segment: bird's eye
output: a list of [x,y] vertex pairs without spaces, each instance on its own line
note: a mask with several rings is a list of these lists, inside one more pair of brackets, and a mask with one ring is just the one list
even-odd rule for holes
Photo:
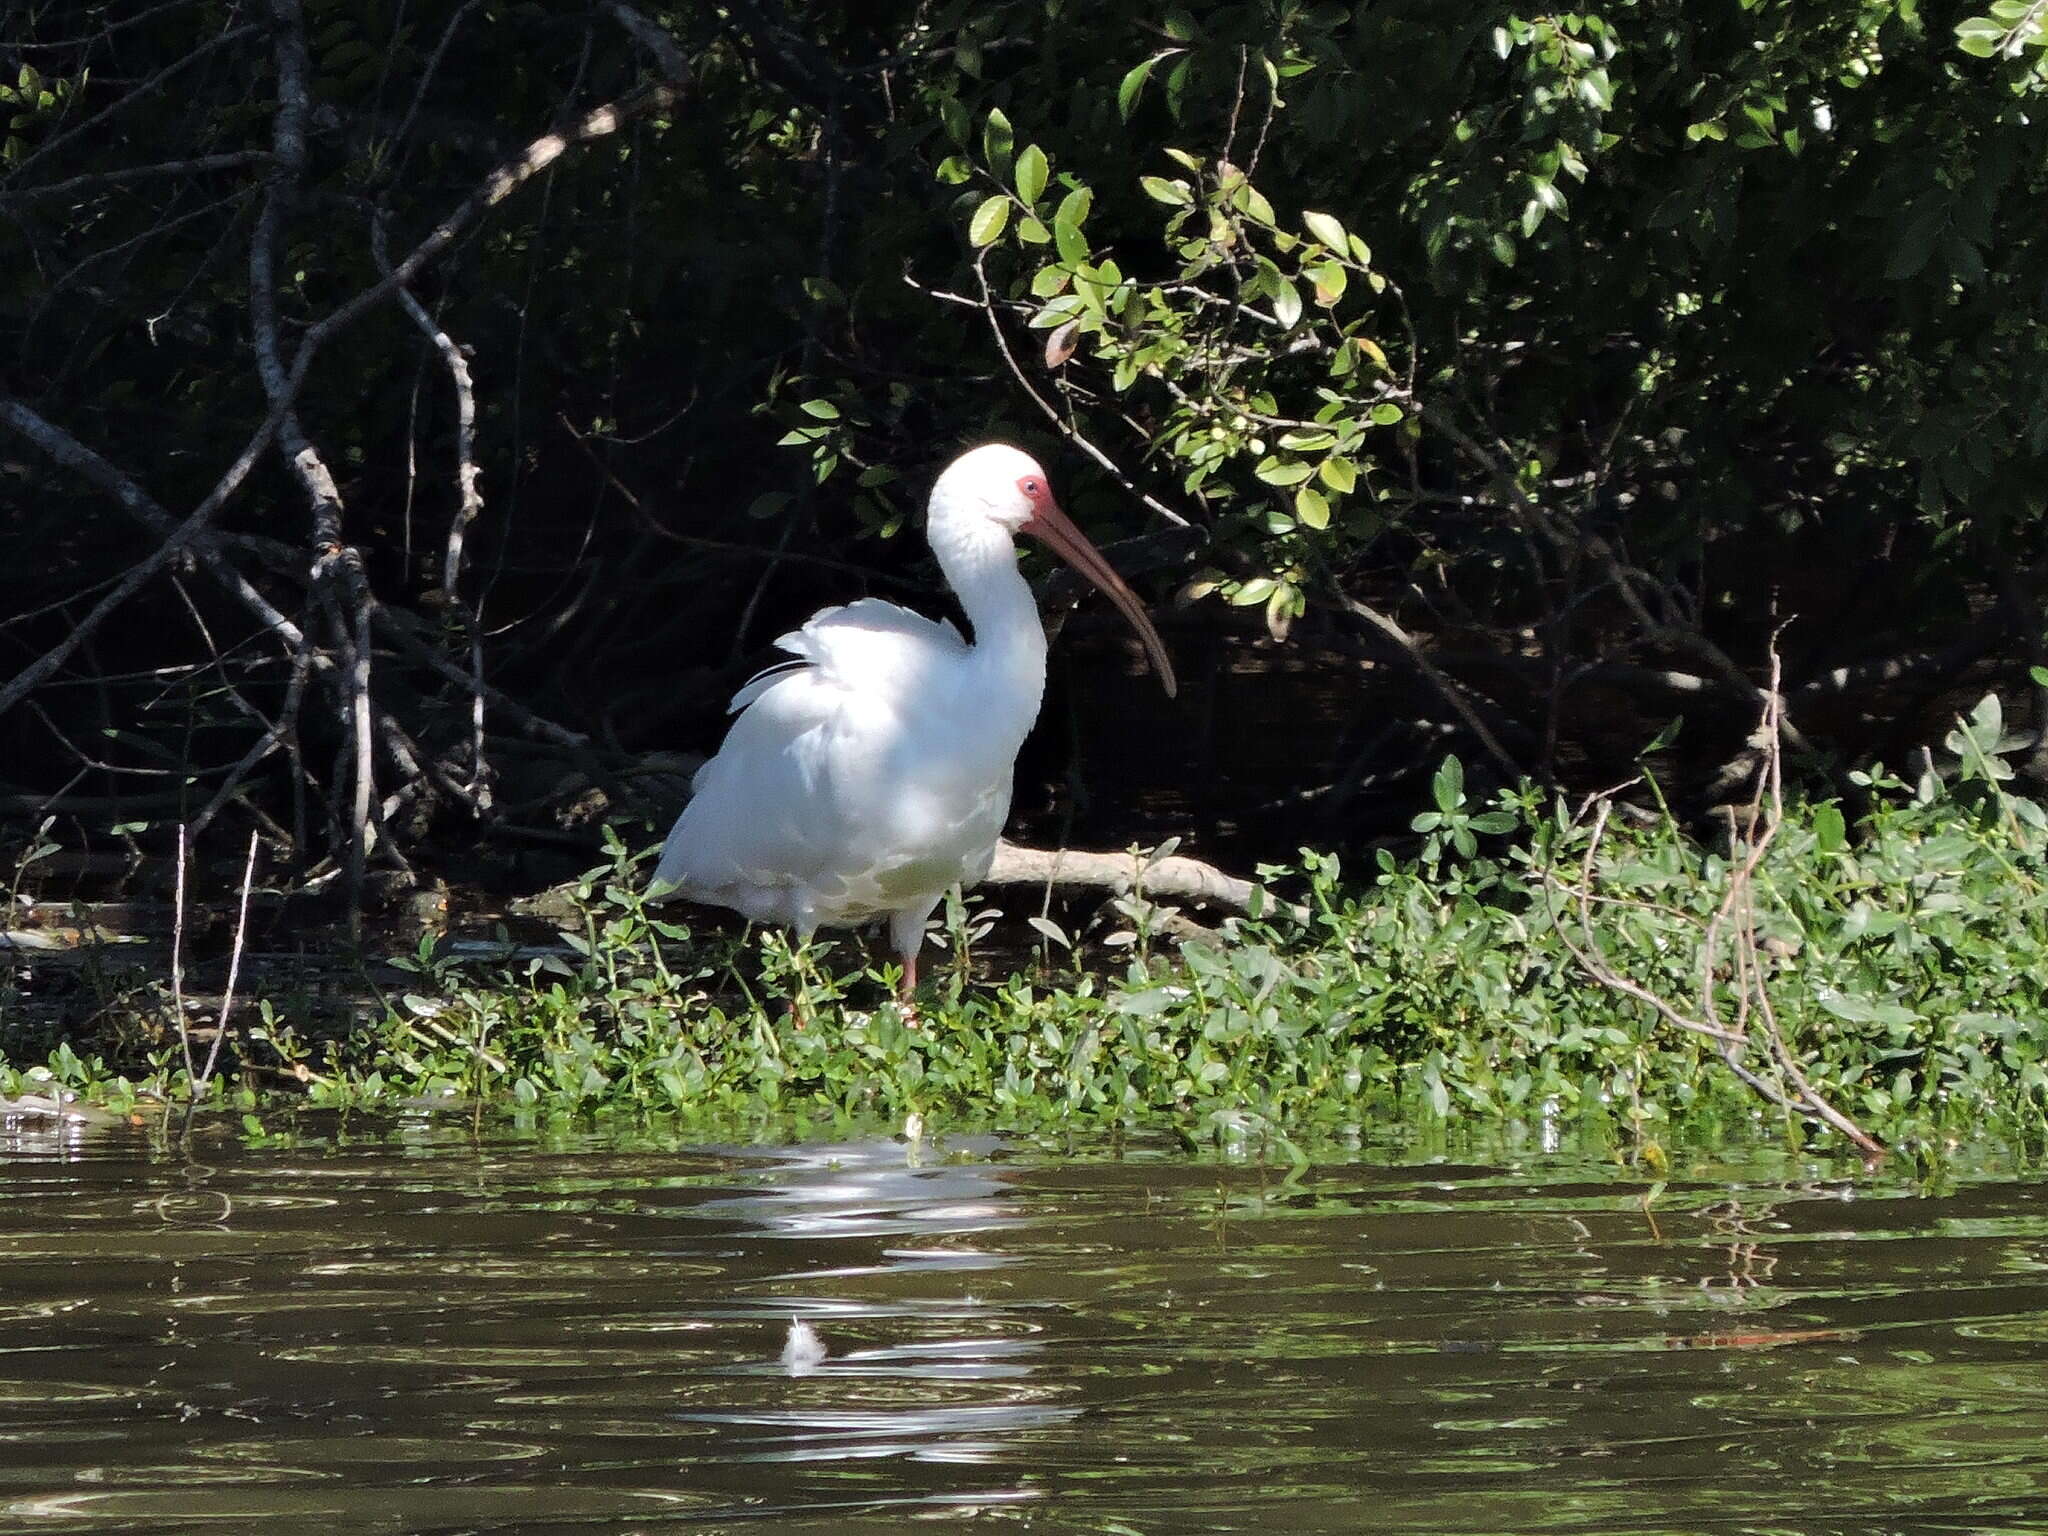
[[1039,482],[1034,479],[1026,479],[1023,484],[1022,489],[1027,496],[1035,496],[1039,494],[1041,489]]

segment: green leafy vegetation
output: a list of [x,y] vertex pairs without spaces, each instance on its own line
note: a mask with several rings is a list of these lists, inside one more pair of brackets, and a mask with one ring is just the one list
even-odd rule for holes
[[[797,956],[773,933],[743,943],[699,938],[643,904],[637,857],[621,844],[574,888],[582,923],[562,953],[477,968],[426,940],[404,963],[414,981],[370,1031],[324,1040],[264,1008],[263,1047],[301,1065],[307,1103],[355,1108],[436,1101],[558,1114],[632,1110],[725,1129],[771,1117],[1057,1128],[1171,1128],[1192,1139],[1281,1145],[1399,1115],[1603,1124],[1647,1156],[1673,1136],[1777,1122],[1794,1138],[1815,1133],[1803,1117],[1775,1112],[1730,1073],[1718,1048],[1588,975],[1583,952],[1652,995],[1685,999],[1723,958],[1708,935],[1743,848],[1701,847],[1668,816],[1635,816],[1600,834],[1582,810],[1529,787],[1472,807],[1455,757],[1437,771],[1421,854],[1407,861],[1382,852],[1363,875],[1320,853],[1265,876],[1277,897],[1209,939],[1166,940],[1160,907],[1125,898],[1127,958],[1102,972],[1073,973],[1064,930],[1042,921],[1035,959],[979,979],[965,959],[943,967],[915,1020],[888,1004],[888,974],[842,971],[848,945]],[[1993,1129],[2036,1134],[2048,1109],[2048,901],[2048,812],[2012,792],[2001,712],[1989,698],[1951,734],[1952,773],[1908,784],[1878,769],[1858,776],[1859,815],[1827,802],[1791,809],[1756,867],[1747,906],[1777,1028],[1806,1077],[1887,1146],[1935,1147]],[[51,1083],[109,1091],[109,1068],[61,1046],[48,1066],[0,1075],[9,1094]],[[144,1080],[112,1085],[115,1098],[185,1092],[173,1049],[159,1049]],[[988,929],[969,908],[951,914],[954,952]],[[1599,916],[1589,925],[1574,894],[1583,870]],[[211,1095],[216,1103],[250,1102],[248,1077]],[[1769,1079],[1777,1069],[1759,1045],[1749,1067]]]

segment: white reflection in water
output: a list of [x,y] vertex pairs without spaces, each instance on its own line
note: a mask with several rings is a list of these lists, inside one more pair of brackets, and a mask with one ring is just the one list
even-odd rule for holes
[[[771,1236],[816,1240],[992,1231],[1021,1225],[1025,1219],[1013,1210],[1004,1170],[985,1161],[928,1162],[929,1150],[924,1144],[880,1140],[792,1148],[773,1154],[748,1192],[702,1202],[692,1212],[701,1217],[741,1221]],[[948,1149],[980,1157],[998,1145],[989,1138],[965,1138]]]
[[[744,1380],[779,1377],[802,1381],[801,1398],[771,1406],[758,1390],[736,1390],[728,1405],[682,1413],[683,1420],[736,1431],[735,1459],[807,1463],[895,1458],[924,1463],[981,1464],[999,1461],[1019,1449],[1018,1433],[1073,1419],[1080,1410],[1052,1401],[1067,1389],[1034,1380],[1043,1346],[1041,1309],[992,1305],[955,1291],[918,1295],[912,1277],[981,1274],[1014,1262],[1014,1256],[953,1244],[980,1235],[1029,1225],[1003,1167],[986,1160],[999,1144],[977,1139],[944,1145],[887,1140],[785,1149],[757,1162],[750,1188],[696,1205],[695,1216],[743,1223],[763,1236],[801,1241],[807,1257],[839,1252],[830,1245],[857,1245],[866,1261],[771,1275],[758,1282],[780,1291],[767,1303],[788,1318],[779,1358],[737,1364],[724,1374]],[[872,1247],[876,1239],[913,1238],[905,1245]],[[876,1329],[915,1336],[872,1341]],[[794,1282],[806,1287],[803,1295],[780,1290]],[[864,1326],[870,1341],[855,1343]]]

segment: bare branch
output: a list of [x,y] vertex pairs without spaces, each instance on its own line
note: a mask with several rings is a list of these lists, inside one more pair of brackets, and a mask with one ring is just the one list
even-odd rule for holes
[[690,66],[681,48],[670,33],[623,0],[605,0],[604,8],[633,38],[654,55],[667,80],[678,85],[686,84],[691,78]]
[[73,193],[95,187],[160,176],[192,175],[267,163],[273,158],[268,150],[249,150],[231,152],[83,174],[57,182],[0,192],[0,206]]
[[[1582,942],[1574,940],[1553,908],[1554,930],[1583,971],[1603,987],[1644,1004],[1671,1028],[1715,1040],[1724,1063],[1748,1088],[1787,1111],[1821,1122],[1843,1135],[1870,1159],[1882,1158],[1885,1148],[1830,1102],[1811,1082],[1783,1037],[1757,943],[1758,915],[1754,903],[1755,876],[1782,824],[1782,702],[1780,664],[1774,637],[1764,713],[1759,729],[1764,756],[1746,821],[1735,840],[1739,856],[1732,860],[1722,895],[1711,916],[1699,924],[1699,996],[1696,1011],[1688,1012],[1607,964],[1594,934],[1593,901],[1606,899],[1596,893],[1599,854],[1617,790],[1591,796],[1579,819],[1591,812],[1590,832],[1575,881],[1547,869],[1541,874],[1545,889],[1575,902]],[[1723,931],[1733,934],[1727,951],[1733,964],[1734,1019],[1724,1024],[1717,977],[1721,964]],[[1742,1059],[1754,1039],[1763,1043],[1778,1081],[1752,1070]]]
[[[210,520],[240,486],[275,434],[282,412],[274,408],[208,495],[182,522],[172,523],[159,542],[58,643],[0,688],[0,716],[52,676],[109,616],[173,558],[207,538]],[[131,510],[148,521],[160,517],[169,523],[169,515],[107,462],[15,400],[0,395],[0,420],[43,448],[51,457],[109,489]],[[275,616],[271,627],[296,635],[296,630],[281,614]],[[237,594],[262,600],[246,582],[238,583]]]
[[311,510],[314,578],[335,588],[323,595],[333,614],[334,634],[346,656],[342,721],[353,737],[352,810],[347,829],[349,891],[359,894],[370,836],[374,780],[367,578],[358,552],[343,542],[343,502],[333,476],[302,425],[295,404],[297,388],[287,374],[279,344],[275,270],[277,249],[306,165],[311,63],[300,0],[270,0],[279,101],[273,122],[273,165],[250,251],[249,302],[258,372],[273,410],[280,413],[276,444],[306,492]]
[[1511,780],[1522,778],[1523,770],[1502,745],[1460,686],[1435,665],[1427,653],[1397,621],[1367,604],[1340,593],[1339,602],[1346,611],[1363,620],[1396,644],[1413,664],[1452,707]]

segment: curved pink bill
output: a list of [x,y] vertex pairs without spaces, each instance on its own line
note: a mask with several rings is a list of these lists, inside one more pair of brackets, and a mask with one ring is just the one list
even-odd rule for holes
[[1168,697],[1177,693],[1177,679],[1163,643],[1137,597],[1098,550],[1047,495],[1037,499],[1032,515],[1020,530],[1039,539],[1111,599],[1137,633]]

